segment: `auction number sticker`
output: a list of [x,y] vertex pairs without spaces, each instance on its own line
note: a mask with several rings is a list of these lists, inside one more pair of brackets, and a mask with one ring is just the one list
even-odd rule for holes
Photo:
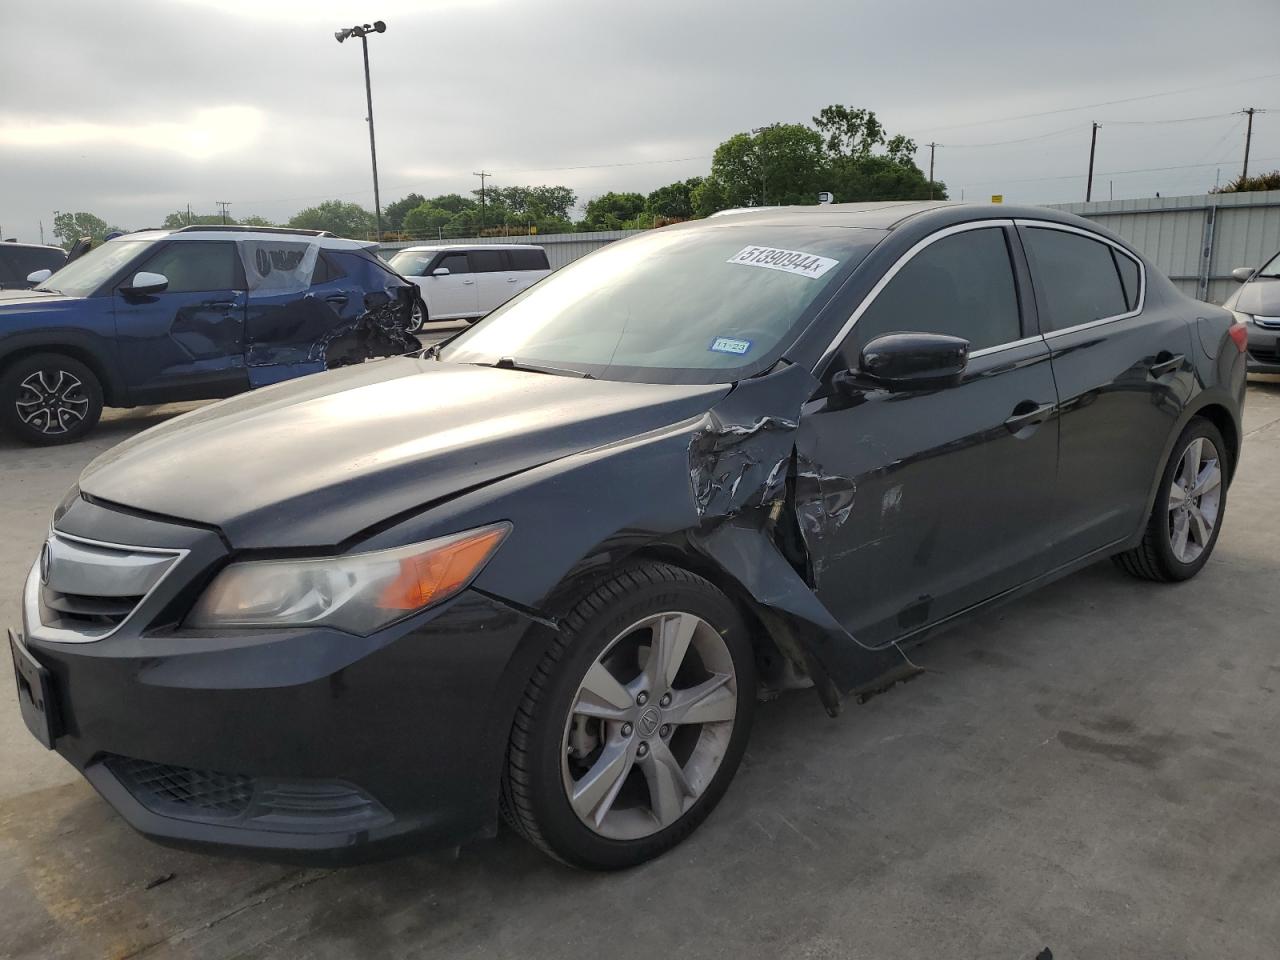
[[710,345],[709,350],[715,352],[744,355],[751,349],[752,344],[750,340],[726,337],[717,337]]
[[837,260],[803,252],[762,246],[748,245],[725,262],[782,271],[814,279],[820,277],[838,264]]

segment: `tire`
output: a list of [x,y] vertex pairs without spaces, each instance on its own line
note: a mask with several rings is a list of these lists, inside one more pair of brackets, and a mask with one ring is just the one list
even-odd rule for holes
[[412,334],[416,333],[421,330],[424,325],[428,320],[428,316],[425,305],[420,299],[415,299],[411,310],[410,317],[406,325],[405,329],[407,333]]
[[[516,831],[549,855],[571,866],[606,871],[634,866],[666,852],[690,835],[721,799],[737,769],[749,735],[755,699],[754,655],[746,625],[732,602],[710,582],[677,566],[651,562],[626,569],[594,588],[574,606],[533,675],[518,708],[509,743],[502,789],[503,814]],[[656,647],[678,651],[665,662],[680,664],[673,683],[665,684],[658,660],[647,657]],[[695,704],[702,721],[692,720]]]
[[5,368],[0,377],[0,424],[11,435],[31,445],[55,445],[78,441],[97,425],[103,406],[103,391],[97,376],[84,363],[63,354],[39,353],[18,359]]
[[[1184,581],[1198,573],[1208,560],[1217,541],[1226,507],[1229,454],[1219,430],[1208,420],[1197,417],[1189,423],[1177,440],[1165,468],[1141,544],[1113,558],[1119,567],[1135,577],[1158,582]],[[1190,482],[1189,463],[1193,455],[1200,461],[1195,471],[1197,482]],[[1180,538],[1181,529],[1188,531],[1184,539]]]

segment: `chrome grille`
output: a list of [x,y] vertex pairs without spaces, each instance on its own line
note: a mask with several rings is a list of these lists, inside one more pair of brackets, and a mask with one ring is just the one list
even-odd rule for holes
[[121,625],[182,556],[183,551],[102,543],[52,531],[44,546],[40,558],[29,579],[25,598],[29,624],[40,623],[42,637],[55,641],[80,642],[101,639]]

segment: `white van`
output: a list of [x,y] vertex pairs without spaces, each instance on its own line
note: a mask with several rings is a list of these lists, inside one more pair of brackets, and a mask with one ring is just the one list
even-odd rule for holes
[[484,244],[475,246],[449,245],[415,246],[396,251],[389,261],[392,268],[415,283],[421,290],[426,314],[416,307],[411,331],[426,322],[464,319],[474,322],[551,272],[546,253],[542,247],[526,244]]

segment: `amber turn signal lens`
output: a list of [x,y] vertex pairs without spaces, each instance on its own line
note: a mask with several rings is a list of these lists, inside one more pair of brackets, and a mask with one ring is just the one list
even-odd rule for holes
[[399,575],[384,587],[379,596],[376,606],[389,610],[417,610],[449,597],[465,586],[495,551],[507,534],[510,528],[504,525],[472,533],[421,554],[400,559]]

